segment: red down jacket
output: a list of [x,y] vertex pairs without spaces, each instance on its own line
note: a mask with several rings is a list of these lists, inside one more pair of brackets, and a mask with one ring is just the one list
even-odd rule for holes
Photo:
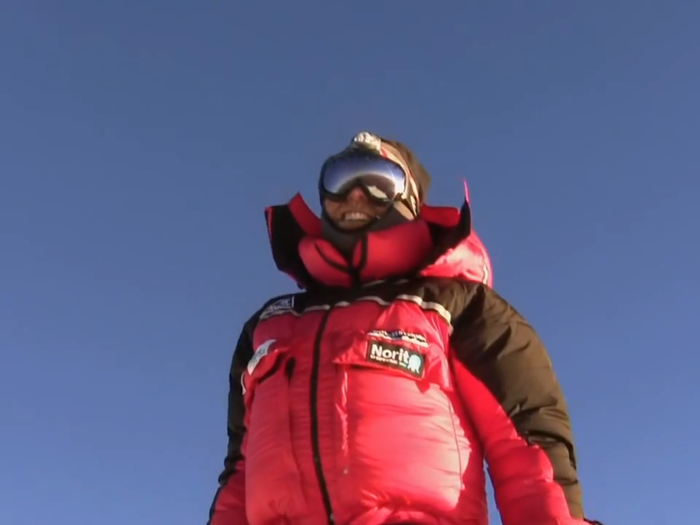
[[[418,221],[371,234],[356,249],[353,272],[330,244],[320,238],[320,222],[298,195],[287,205],[267,209],[268,227],[277,267],[294,278],[305,291],[270,300],[246,324],[235,351],[230,373],[228,453],[210,514],[210,525],[374,525],[398,523],[433,525],[488,525],[484,459],[488,462],[503,525],[572,525],[584,522],[570,423],[566,405],[545,349],[529,324],[491,288],[491,266],[486,252],[472,229],[468,203],[461,210],[425,206]],[[412,271],[412,278],[397,278]]]

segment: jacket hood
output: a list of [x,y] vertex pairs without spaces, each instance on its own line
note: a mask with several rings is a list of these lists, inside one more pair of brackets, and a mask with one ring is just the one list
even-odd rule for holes
[[286,204],[267,207],[265,211],[268,232],[273,258],[278,269],[292,278],[302,290],[339,287],[346,288],[384,279],[417,276],[457,278],[493,285],[491,262],[483,243],[473,230],[468,192],[465,182],[465,199],[461,208],[422,205],[418,219],[388,229],[367,233],[356,246],[350,261],[346,260],[331,243],[323,239],[321,219],[311,210],[299,193]]

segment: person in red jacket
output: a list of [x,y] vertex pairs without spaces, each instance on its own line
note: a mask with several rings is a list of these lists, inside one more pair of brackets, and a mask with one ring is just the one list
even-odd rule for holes
[[209,525],[375,525],[392,524],[437,525],[488,525],[484,459],[487,463],[503,525],[574,525],[593,522],[585,520],[570,418],[562,391],[545,348],[530,323],[493,289],[490,258],[473,228],[468,196],[460,209],[426,205],[430,175],[404,144],[365,131],[355,136],[348,147],[324,162],[318,182],[323,213],[319,219],[298,194],[287,204],[267,208],[266,217],[272,252],[277,267],[295,281],[302,291],[268,300],[244,325],[233,356],[230,372],[227,454],[210,514]]

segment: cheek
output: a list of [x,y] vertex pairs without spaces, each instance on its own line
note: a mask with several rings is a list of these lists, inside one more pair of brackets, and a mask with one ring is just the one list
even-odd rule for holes
[[327,202],[324,206],[324,207],[326,214],[333,218],[337,217],[339,213],[339,209],[340,207],[337,203]]

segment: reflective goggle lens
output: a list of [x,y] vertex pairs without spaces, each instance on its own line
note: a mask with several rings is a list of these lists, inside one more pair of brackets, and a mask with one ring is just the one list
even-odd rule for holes
[[330,160],[324,167],[321,177],[321,189],[327,194],[339,197],[346,195],[350,190],[359,185],[365,188],[373,198],[384,201],[393,201],[404,194],[407,182],[406,174],[400,166],[389,160],[381,157],[364,154],[343,155]]

